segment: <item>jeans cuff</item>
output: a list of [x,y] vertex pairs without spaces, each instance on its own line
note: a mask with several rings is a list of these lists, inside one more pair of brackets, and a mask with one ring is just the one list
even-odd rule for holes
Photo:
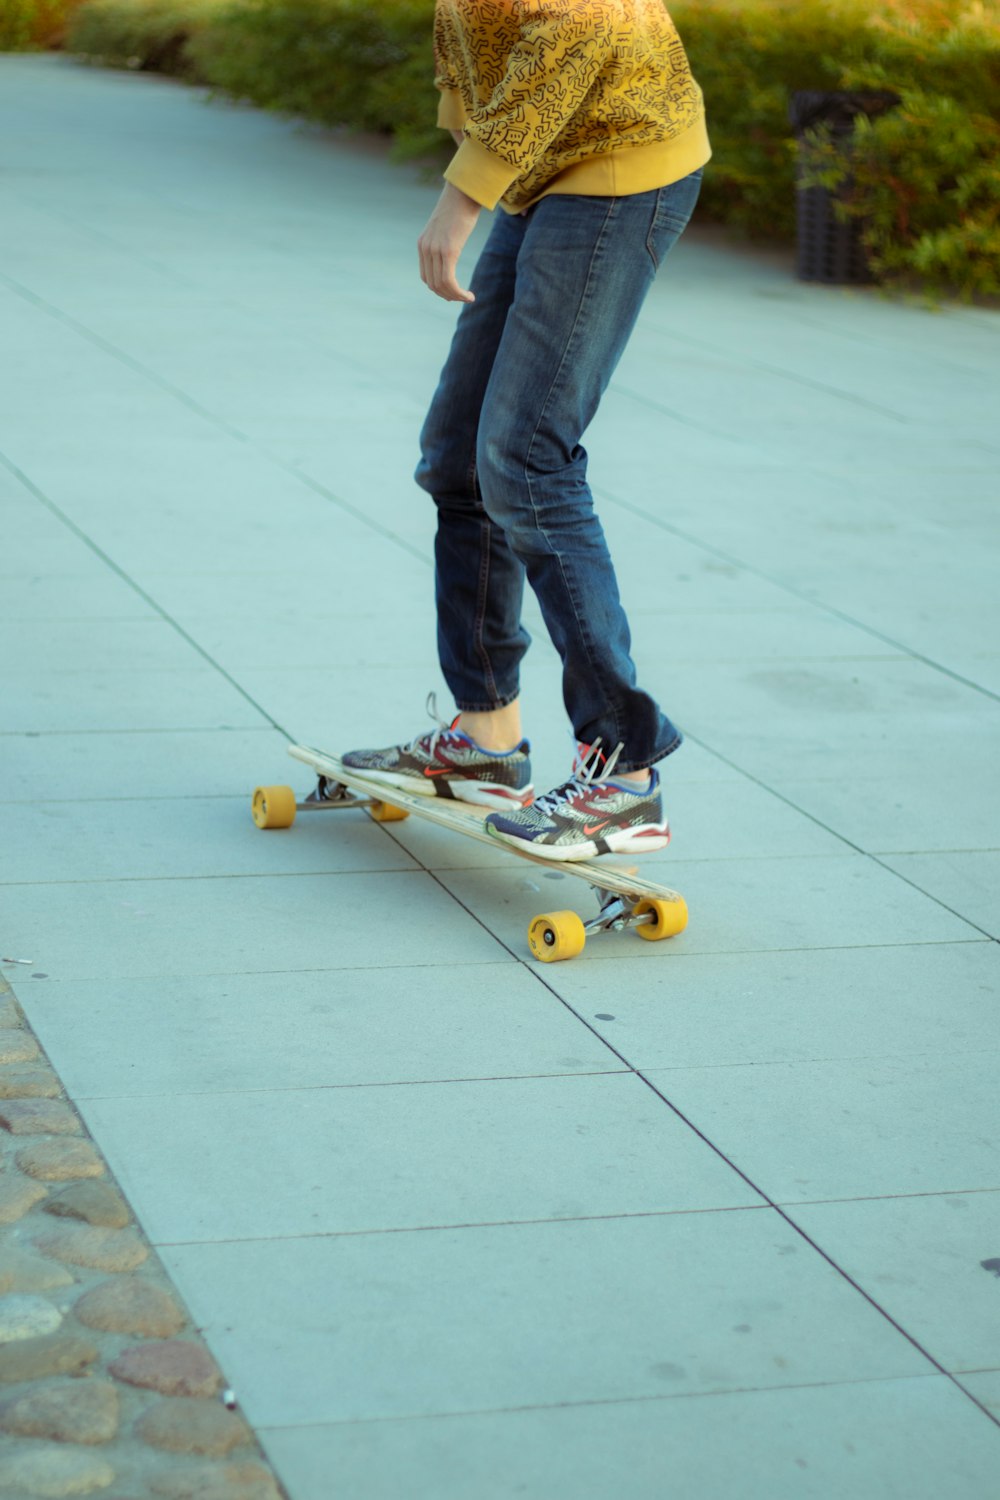
[[679,731],[677,736],[668,747],[657,752],[653,756],[637,761],[618,761],[614,770],[626,773],[633,773],[648,769],[675,752],[684,744],[684,736]]
[[467,702],[455,698],[456,707],[459,712],[482,713],[497,711],[516,701],[520,695],[520,688],[510,694],[488,702]]

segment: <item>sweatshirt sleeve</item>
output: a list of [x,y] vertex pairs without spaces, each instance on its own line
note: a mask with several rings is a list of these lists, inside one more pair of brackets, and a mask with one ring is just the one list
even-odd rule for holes
[[514,8],[518,34],[504,73],[488,102],[464,121],[465,140],[444,175],[446,179],[483,206],[492,209],[514,181],[531,169],[577,111],[601,71],[614,43],[616,5],[606,0],[507,0]]
[[442,129],[460,130],[465,122],[465,109],[450,60],[454,39],[449,35],[447,19],[439,5],[435,11],[434,34],[435,85],[439,92],[437,123]]

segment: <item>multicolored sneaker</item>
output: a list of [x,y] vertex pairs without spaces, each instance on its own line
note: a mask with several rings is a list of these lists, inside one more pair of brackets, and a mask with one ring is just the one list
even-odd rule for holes
[[513,845],[528,845],[532,853],[555,860],[586,860],[602,854],[651,852],[666,847],[670,838],[668,821],[664,818],[659,776],[655,769],[650,772],[650,788],[637,791],[626,782],[616,781],[611,776],[622,747],[618,747],[606,760],[597,745],[579,745],[571,779],[518,812],[494,812],[484,823],[490,834]]
[[[438,727],[404,744],[382,749],[353,750],[341,756],[343,764],[362,772],[369,779],[419,795],[446,797],[486,807],[514,805],[519,808],[529,804],[533,795],[530,766],[530,744],[525,740],[508,753],[484,750],[458,728],[459,716],[451,723],[438,719]],[[428,701],[428,712],[437,719],[433,694]]]

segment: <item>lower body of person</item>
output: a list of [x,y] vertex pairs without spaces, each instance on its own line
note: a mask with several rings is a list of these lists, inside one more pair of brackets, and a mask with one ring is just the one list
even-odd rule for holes
[[[701,170],[674,185],[617,198],[550,194],[519,216],[499,212],[470,282],[475,301],[464,306],[422,433],[417,482],[434,498],[438,517],[435,553],[439,660],[459,713],[453,721],[388,749],[349,751],[342,760],[383,783],[492,807],[485,824],[495,836],[556,860],[663,848],[669,839],[656,764],[679,747],[683,736],[637,682],[630,633],[613,566],[587,481],[587,455],[580,441],[614,372],[660,264],[686,227],[698,198]],[[579,748],[569,779],[550,792],[534,798],[528,742],[521,737],[519,665],[531,641],[520,620],[525,577],[536,594],[546,627],[562,661],[563,698]]]

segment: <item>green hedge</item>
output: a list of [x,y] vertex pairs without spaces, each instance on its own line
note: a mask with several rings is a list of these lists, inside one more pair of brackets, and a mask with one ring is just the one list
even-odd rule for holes
[[0,51],[34,50],[56,48],[62,45],[70,15],[81,0],[0,0]]
[[[676,0],[670,5],[705,93],[714,152],[698,212],[753,236],[789,240],[794,236],[795,156],[804,149],[812,179],[843,190],[846,214],[862,216],[873,266],[883,281],[902,279],[969,294],[1000,294],[1000,0],[821,0]],[[432,0],[162,0],[86,0],[71,21],[67,45],[77,53],[111,65],[164,68],[265,108],[392,135],[401,155],[445,153],[448,138],[435,130],[430,35]],[[900,108],[856,130],[849,159],[818,132],[800,149],[788,123],[789,98],[794,89],[889,88],[901,96]]]
[[1000,295],[1000,3],[996,0],[882,0],[878,6],[852,0],[679,0],[671,6],[706,97],[714,154],[701,199],[705,213],[756,235],[790,237],[794,234],[794,165],[799,149],[788,124],[788,104],[793,90],[890,89],[901,97],[900,107],[872,122],[859,121],[847,160],[843,145],[812,131],[803,149],[807,178],[845,193],[845,214],[862,218],[872,267],[883,281],[919,279],[927,288]]

